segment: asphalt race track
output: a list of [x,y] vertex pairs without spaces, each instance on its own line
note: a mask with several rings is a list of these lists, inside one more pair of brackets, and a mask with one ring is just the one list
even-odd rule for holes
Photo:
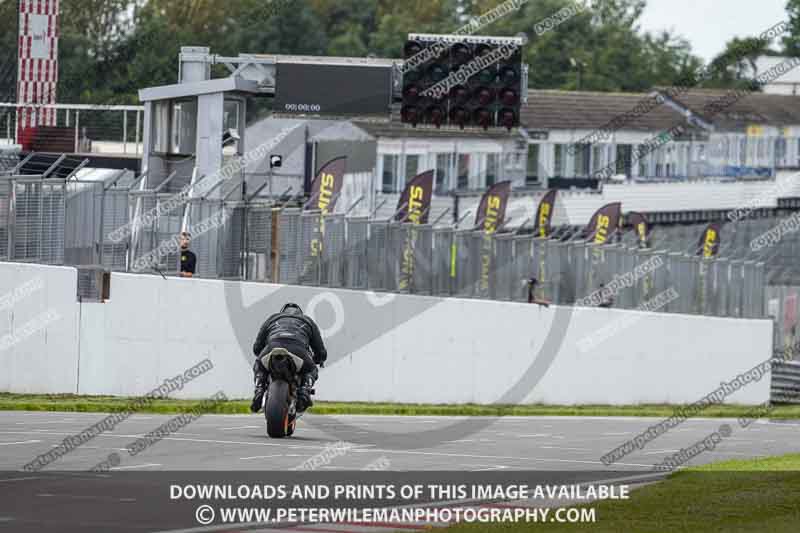
[[[695,464],[800,452],[800,422],[756,421],[745,428],[733,419],[689,419],[608,468],[599,458],[662,419],[651,418],[531,417],[482,418],[366,416],[308,416],[300,421],[295,438],[276,440],[266,438],[263,415],[205,415],[132,457],[126,447],[176,415],[134,415],[109,432],[105,432],[37,472],[23,472],[22,466],[105,417],[96,413],[0,412],[0,531],[162,531],[179,529],[158,507],[171,504],[164,496],[148,504],[149,513],[135,512],[126,516],[119,506],[152,497],[156,491],[146,478],[119,478],[111,474],[127,472],[209,472],[293,471],[324,454],[325,460],[315,462],[313,475],[380,469],[394,475],[409,471],[498,474],[502,477],[521,471],[547,472],[579,481],[647,474],[652,476],[651,466],[718,431],[728,435],[711,451],[704,451],[687,464]],[[397,434],[419,434],[460,424],[453,438],[428,447],[399,447]],[[114,453],[120,460],[107,474],[88,471],[105,460]],[[336,447],[344,441],[353,445],[346,451]],[[335,529],[343,531],[367,531],[363,529]],[[310,527],[306,531],[324,531]]]
[[[395,449],[392,436],[380,438],[381,433],[418,433],[451,425],[464,418],[456,417],[353,416],[318,416],[308,415],[299,422],[296,435],[290,439],[278,440],[266,438],[263,415],[206,415],[134,457],[124,453],[127,445],[171,419],[174,415],[133,415],[111,431],[103,433],[46,468],[50,470],[86,471],[114,452],[120,452],[121,462],[117,468],[127,470],[288,470],[296,468],[306,460],[341,441],[358,442],[363,433],[378,435],[373,442],[361,444],[320,468],[330,470],[358,470],[385,456],[390,470],[579,470],[606,469],[599,457],[661,420],[654,418],[536,417],[506,417],[493,420],[487,428],[485,418],[472,418],[480,431],[429,449]],[[704,453],[688,464],[695,464],[800,451],[800,425],[796,422],[774,422],[758,421],[742,430],[735,420],[711,419],[690,419],[616,463],[617,469],[645,470],[669,455],[698,441],[727,423],[735,431],[712,451]],[[0,412],[0,470],[18,470],[33,458],[104,418],[100,413]]]

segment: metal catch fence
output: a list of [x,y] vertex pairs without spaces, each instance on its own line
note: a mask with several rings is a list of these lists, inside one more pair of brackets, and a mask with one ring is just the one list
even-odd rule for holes
[[577,240],[553,240],[520,233],[487,234],[482,231],[369,219],[285,207],[270,199],[242,200],[187,198],[160,189],[142,190],[139,179],[127,175],[111,181],[97,182],[16,176],[0,178],[0,252],[6,260],[52,264],[99,265],[115,271],[178,273],[180,259],[177,236],[185,228],[192,234],[191,250],[196,254],[198,277],[233,279],[523,302],[528,298],[527,279],[536,278],[535,298],[559,304],[593,305],[609,299],[614,307],[722,316],[755,318],[767,316],[767,289],[772,271],[758,258],[727,253],[744,248],[751,237],[769,225],[762,222],[728,241],[732,244],[714,259],[703,259],[691,253],[701,227],[679,227],[656,234],[652,248],[643,251],[628,237],[619,243],[599,245]]

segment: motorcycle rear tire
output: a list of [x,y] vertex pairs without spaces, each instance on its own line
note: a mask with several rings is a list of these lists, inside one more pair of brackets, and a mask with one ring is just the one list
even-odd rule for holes
[[291,433],[289,427],[291,422],[289,415],[289,384],[282,380],[275,380],[270,383],[267,404],[265,408],[265,414],[268,436],[272,438],[282,438],[287,436]]

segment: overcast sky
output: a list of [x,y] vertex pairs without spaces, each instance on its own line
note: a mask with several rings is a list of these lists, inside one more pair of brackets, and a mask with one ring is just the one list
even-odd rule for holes
[[785,8],[787,0],[648,0],[646,9],[641,20],[643,30],[653,32],[664,29],[670,29],[688,39],[692,46],[693,53],[707,62],[721,52],[728,41],[734,37],[755,36],[777,23],[787,19]]

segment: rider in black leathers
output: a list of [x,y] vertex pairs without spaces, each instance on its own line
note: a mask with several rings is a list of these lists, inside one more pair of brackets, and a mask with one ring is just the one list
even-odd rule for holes
[[266,388],[267,369],[261,364],[261,357],[276,348],[283,348],[305,360],[300,370],[301,384],[297,392],[297,411],[303,411],[312,406],[311,393],[314,384],[318,377],[317,365],[326,362],[327,354],[318,326],[312,319],[303,313],[299,305],[292,303],[286,303],[279,313],[271,315],[261,327],[253,347],[253,351],[256,358],[253,369],[254,373],[255,389],[251,412],[258,412],[261,408]]

